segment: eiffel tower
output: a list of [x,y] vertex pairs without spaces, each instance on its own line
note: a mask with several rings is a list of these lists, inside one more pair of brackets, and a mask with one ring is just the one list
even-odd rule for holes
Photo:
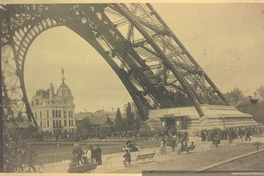
[[33,41],[43,32],[49,29],[59,26],[65,26],[80,36],[97,50],[97,51],[111,67],[125,86],[137,107],[140,115],[145,121],[149,117],[148,111],[187,107],[192,107],[200,120],[206,116],[206,109],[203,109],[204,105],[229,107],[229,103],[213,82],[199,65],[173,32],[150,4],[141,4],[135,3],[129,4],[109,3],[101,4],[35,4],[1,5],[1,33],[2,93],[4,115],[15,115],[21,112],[26,113],[29,121],[33,121],[37,125],[30,108],[29,102],[27,99],[24,78],[24,69],[27,53]]

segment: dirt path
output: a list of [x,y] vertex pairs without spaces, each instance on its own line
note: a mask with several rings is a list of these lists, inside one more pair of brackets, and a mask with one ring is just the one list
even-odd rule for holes
[[[252,142],[248,143],[243,143],[241,146],[236,143],[229,145],[223,141],[220,147],[216,148],[210,148],[211,143],[205,143],[197,144],[196,151],[192,152],[188,154],[183,154],[179,155],[175,154],[172,156],[164,156],[162,157],[158,155],[158,148],[151,148],[143,149],[139,152],[131,153],[134,158],[136,154],[145,153],[156,152],[155,158],[151,162],[145,163],[138,163],[129,167],[125,168],[123,167],[122,162],[123,158],[122,157],[124,153],[116,153],[109,155],[103,155],[103,165],[98,166],[94,172],[97,173],[142,173],[142,171],[166,171],[170,170],[175,171],[195,171],[195,172],[213,165],[211,164],[219,163],[227,161],[231,158],[238,157],[245,154],[249,153],[256,152],[256,147],[252,145]],[[40,170],[45,173],[63,173],[67,172],[68,166],[68,161],[58,163],[54,163],[47,165],[45,165],[45,169]],[[264,150],[264,145],[259,146],[259,150]],[[107,158],[111,158],[108,161]]]
[[[189,154],[183,155],[178,155],[172,158],[168,158],[165,160],[159,162],[159,158],[154,162],[147,163],[134,165],[129,168],[125,168],[118,170],[113,171],[116,173],[142,173],[142,171],[166,171],[189,172],[196,172],[212,166],[219,163],[226,162],[233,158],[239,157],[248,153],[252,153],[256,152],[256,148],[250,144],[245,144],[238,147],[236,145],[232,146],[228,146],[216,148],[207,151],[201,152],[194,152]],[[218,171],[225,171],[227,168],[222,169],[224,170],[218,169]],[[263,150],[264,146],[260,149]]]

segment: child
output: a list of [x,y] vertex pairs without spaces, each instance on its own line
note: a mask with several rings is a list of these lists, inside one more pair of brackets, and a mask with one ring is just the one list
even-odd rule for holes
[[131,165],[131,156],[128,149],[127,151],[126,149],[126,153],[123,155],[124,159],[123,163],[126,168],[128,165]]

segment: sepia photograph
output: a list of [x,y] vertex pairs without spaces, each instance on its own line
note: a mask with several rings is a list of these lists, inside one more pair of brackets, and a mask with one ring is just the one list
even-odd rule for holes
[[136,1],[132,2],[58,1],[2,0],[0,4],[1,36],[1,121],[0,172],[5,173],[39,173],[78,174],[82,173],[95,174],[122,174],[157,175],[196,174],[264,175],[264,58],[264,3],[260,1],[236,1],[230,2],[212,1],[172,1],[152,2]]

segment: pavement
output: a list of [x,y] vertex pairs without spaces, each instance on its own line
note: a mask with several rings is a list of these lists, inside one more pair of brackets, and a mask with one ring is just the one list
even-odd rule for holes
[[[95,173],[115,173],[115,172],[119,173],[126,169],[130,169],[124,167],[122,163],[123,159],[124,152],[118,152],[120,153],[115,153],[104,155],[102,155],[102,159],[103,163],[102,165],[98,165],[94,172]],[[150,167],[157,167],[153,165],[158,164],[172,160],[175,160],[176,157],[180,158],[181,157],[191,157],[191,155],[182,156],[178,157],[176,152],[168,152],[167,155],[159,155],[159,147],[154,147],[150,148],[142,149],[136,152],[131,152],[132,160],[136,158],[136,156],[140,154],[155,153],[155,155],[152,161],[147,163],[141,164],[140,168],[143,165],[147,165]],[[42,167],[41,172],[43,173],[67,173],[68,167],[69,169],[69,164],[70,160],[65,160],[61,162],[47,164]],[[215,150],[218,148],[212,148],[211,145],[212,142],[202,142],[200,138],[194,137],[190,137],[189,142],[193,141],[196,146],[194,153],[201,152],[205,152],[211,150]],[[225,148],[233,146],[238,146],[247,143],[259,142],[264,143],[264,137],[259,138],[254,138],[250,141],[245,141],[238,139],[234,140],[233,144],[228,144],[228,141],[224,140],[221,141],[220,147]],[[225,160],[201,166],[196,171],[201,171],[220,164],[231,161],[240,157],[246,156],[254,153],[256,151],[252,151],[245,154],[233,157],[227,158]],[[263,151],[263,148],[258,151]]]
[[[95,171],[93,172],[98,173],[110,173],[121,168],[124,168],[123,163],[122,164],[124,152],[119,152],[117,153],[110,154],[104,155],[102,155],[102,159],[103,163],[102,165],[98,165]],[[54,163],[46,164],[42,170],[41,168],[41,172],[46,173],[66,173],[69,167],[70,160],[63,160],[65,161]],[[148,148],[146,149],[141,149],[140,151],[136,152],[131,152],[131,159],[133,160],[136,156],[137,155],[145,153],[157,152],[158,150],[158,148]]]

